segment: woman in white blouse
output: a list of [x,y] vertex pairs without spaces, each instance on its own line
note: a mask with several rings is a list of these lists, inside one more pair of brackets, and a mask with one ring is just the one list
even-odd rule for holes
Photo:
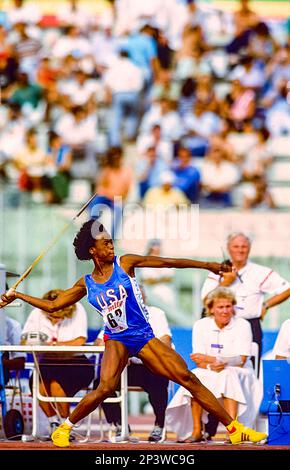
[[[209,388],[216,397],[222,399],[224,407],[231,416],[240,418],[248,425],[253,425],[262,396],[262,391],[254,372],[250,358],[252,343],[252,335],[249,323],[244,319],[235,317],[234,306],[236,302],[233,294],[228,288],[219,287],[207,295],[205,303],[208,316],[196,322],[193,329],[193,353],[190,358],[196,363],[197,367],[193,372],[205,386]],[[167,421],[170,426],[177,434],[180,441],[191,442],[199,442],[203,440],[202,427],[202,415],[203,411],[197,401],[191,399],[185,390],[181,386],[167,408]]]

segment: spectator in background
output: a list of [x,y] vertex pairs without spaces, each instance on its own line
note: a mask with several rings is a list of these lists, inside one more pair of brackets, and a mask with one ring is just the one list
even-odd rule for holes
[[201,171],[201,182],[205,200],[205,205],[216,207],[228,207],[232,206],[232,191],[234,187],[240,180],[240,175],[238,167],[233,163],[227,160],[224,147],[219,145],[219,142],[213,142],[205,159]]
[[210,139],[210,148],[214,147],[218,147],[222,149],[224,157],[224,159],[230,162],[238,164],[241,158],[237,153],[229,138],[230,129],[227,121],[223,120],[222,125],[221,131],[217,134],[212,135]]
[[176,70],[176,77],[181,80],[189,78],[196,78],[200,74],[211,72],[209,65],[202,54],[209,48],[203,37],[203,32],[201,26],[197,24],[193,26],[190,25],[185,28],[182,35],[182,43],[181,48],[177,51],[175,56]]
[[[44,353],[39,359],[40,372],[41,376],[40,389],[41,394],[47,396],[65,397],[67,396],[72,397],[81,389],[88,386],[92,380],[94,375],[94,367],[84,354],[66,353],[52,353]],[[51,313],[34,308],[28,317],[22,331],[23,337],[30,332],[41,332],[47,335],[47,345],[58,346],[63,345],[80,346],[85,344],[87,337],[87,316],[84,307],[79,303]],[[62,402],[55,404],[40,401],[40,406],[49,420],[51,434],[60,423],[60,418],[68,418],[70,404],[66,402]],[[57,289],[47,292],[42,298],[46,300],[55,300],[64,291]],[[23,345],[27,341],[23,339]]]
[[128,57],[128,52],[122,49],[119,54],[119,58],[113,62],[104,75],[104,85],[107,91],[108,97],[108,101],[112,103],[112,119],[109,131],[110,146],[120,146],[122,142],[122,128],[124,125],[124,135],[126,139],[131,141],[135,139],[137,130],[140,104],[140,95],[143,84],[143,80],[142,73],[138,66],[133,63]]
[[29,129],[26,133],[24,146],[18,150],[13,159],[14,166],[19,170],[19,178],[18,182],[20,189],[31,192],[34,202],[43,202],[45,198],[45,191],[44,178],[47,172],[48,162],[45,152],[39,147],[37,140],[37,134],[35,129]]
[[[197,321],[193,328],[193,353],[190,358],[198,365],[192,372],[205,386],[209,388],[216,397],[223,399],[223,405],[230,416],[237,416],[243,419],[247,426],[253,426],[262,397],[261,385],[255,376],[252,364],[250,360],[252,340],[251,328],[247,321],[241,318],[237,318],[234,311],[235,297],[230,289],[219,287],[208,295],[205,302],[207,313],[207,317]],[[178,436],[180,442],[200,442],[205,440],[202,430],[202,408],[196,400],[192,399],[184,388],[180,387],[170,403],[166,413],[166,420],[172,429]]]
[[195,101],[191,112],[187,113],[184,117],[184,124],[186,136],[185,140],[186,146],[190,148],[191,154],[193,156],[204,156],[206,153],[211,135],[217,133],[221,128],[221,120],[216,113],[208,110],[208,104],[201,101]]
[[137,177],[139,181],[139,189],[140,197],[142,200],[149,188],[159,186],[161,174],[169,169],[168,164],[157,154],[157,150],[155,146],[149,145],[144,154],[142,158],[138,161],[137,166]]
[[184,132],[182,122],[180,117],[176,110],[177,108],[177,103],[166,98],[162,96],[158,101],[151,106],[151,107],[144,115],[141,122],[141,133],[148,133],[152,127],[152,126],[157,124],[160,125],[162,138],[174,143],[178,142],[182,136]]
[[139,32],[135,34],[131,34],[128,38],[126,45],[126,49],[129,57],[136,66],[140,68],[143,77],[145,89],[148,89],[151,85],[154,78],[158,76],[159,67],[159,63],[157,55],[157,45],[156,41],[154,37],[154,29],[148,24],[143,25]]
[[[218,113],[218,101],[215,92],[213,77],[210,73],[204,73],[199,75],[197,79],[195,96],[197,101],[203,103],[206,108],[207,112]],[[220,130],[220,124],[219,127]]]
[[261,175],[254,175],[251,180],[251,181],[245,189],[244,187],[243,195],[244,193],[243,207],[244,209],[259,208],[266,209],[264,208],[271,209],[275,209],[276,205],[270,190],[267,183],[266,177]]
[[265,108],[265,119],[266,125],[269,130],[272,137],[274,137],[287,134],[288,136],[290,133],[290,108],[288,100],[288,95],[289,91],[288,86],[289,80],[283,78],[277,82],[274,90],[268,94],[263,98],[262,102]]
[[43,120],[43,124],[48,126],[49,129],[53,128],[55,124],[62,114],[67,111],[65,106],[64,108],[64,99],[59,94],[55,86],[53,86],[46,89],[44,93]]
[[234,14],[234,21],[236,29],[235,33],[236,33],[237,36],[241,34],[254,26],[258,23],[259,19],[258,15],[250,8],[250,0],[240,0],[240,8]]
[[175,178],[173,172],[167,171],[160,174],[160,186],[151,188],[146,192],[143,202],[145,206],[147,206],[152,209],[162,210],[163,211],[170,208],[177,208],[180,206],[188,206],[189,202],[184,193],[179,189],[174,187]]
[[26,130],[26,123],[22,113],[20,105],[15,103],[8,103],[6,109],[6,113],[5,120],[0,126],[0,144],[1,154],[2,152],[9,162],[16,155],[20,148],[22,148],[24,143]]
[[78,28],[85,33],[89,26],[92,19],[91,16],[91,12],[86,8],[77,0],[66,0],[66,2],[60,2],[58,11],[57,12],[57,16],[60,22],[61,27],[67,27],[73,25]]
[[229,80],[239,80],[240,83],[244,88],[251,89],[258,92],[262,89],[265,83],[265,75],[264,68],[262,67],[260,62],[249,55],[242,55],[239,60],[239,65],[236,66],[229,75]]
[[62,202],[69,195],[69,184],[71,179],[70,170],[72,162],[71,148],[67,145],[63,144],[61,137],[52,130],[49,134],[48,163],[49,166],[48,171],[49,187],[51,191],[49,202],[56,203]]
[[73,25],[68,25],[64,30],[62,35],[58,39],[54,45],[52,51],[52,56],[58,59],[64,59],[66,56],[71,55],[78,60],[82,57],[92,54],[92,47],[88,39],[80,34],[79,29]]
[[[209,293],[219,286],[228,287],[234,292],[237,303],[235,308],[237,316],[245,319],[249,321],[251,325],[253,336],[253,341],[259,344],[259,362],[261,357],[262,343],[262,330],[261,323],[268,309],[275,305],[273,296],[281,293],[290,286],[289,282],[281,277],[279,274],[267,267],[249,261],[249,257],[251,246],[251,241],[242,231],[229,234],[227,241],[227,248],[234,268],[229,276],[226,272],[221,278],[215,275],[210,274],[203,285],[201,294],[204,301]],[[269,293],[271,297],[265,302],[265,295]]]
[[158,101],[162,98],[165,98],[172,102],[176,102],[178,99],[180,93],[179,86],[177,82],[173,80],[172,72],[168,69],[160,69],[157,77],[152,86],[150,94],[150,98],[152,102]]
[[[135,386],[142,387],[148,394],[149,401],[153,408],[155,417],[154,427],[148,438],[148,442],[162,442],[165,438],[165,415],[168,399],[168,380],[151,372],[137,357],[131,357],[128,369],[128,386]],[[171,339],[172,335],[166,317],[165,312],[158,307],[147,305],[147,309],[149,314],[149,322],[153,330],[154,335],[167,346],[171,347]],[[108,423],[115,425],[116,429],[115,440],[118,442],[121,437],[121,411],[119,403],[103,403],[102,406]],[[102,329],[95,342],[96,346],[104,345],[103,338],[104,331]],[[145,289],[140,286],[144,302],[146,303]],[[95,389],[99,383],[99,378],[97,378],[94,385]]]
[[51,61],[49,57],[45,56],[40,61],[39,66],[36,73],[36,81],[39,85],[45,89],[54,89],[56,86],[57,80],[59,79],[60,75],[60,70],[55,68],[55,66],[53,66]]
[[192,159],[190,150],[186,147],[181,145],[178,149],[177,157],[172,166],[172,170],[175,176],[175,186],[185,194],[188,199],[191,203],[197,203],[199,199],[200,185],[200,172],[194,164],[194,160]]
[[238,131],[244,130],[245,122],[251,121],[254,117],[256,112],[256,96],[254,90],[243,86],[240,80],[235,79],[232,83],[232,87],[229,94],[226,96],[224,104],[225,108],[225,112],[224,117],[229,120],[233,128],[234,128]]
[[112,29],[113,25],[109,25],[106,21],[105,23],[100,25],[92,25],[92,31],[90,37],[92,42],[93,48],[93,54],[97,72],[101,77],[106,70],[113,62],[117,58],[118,54],[119,45],[118,40],[114,34]]
[[26,23],[20,22],[15,24],[14,29],[16,33],[17,39],[13,46],[15,56],[19,64],[19,68],[22,73],[26,73],[29,77],[31,82],[35,80],[36,72],[39,62],[42,50],[42,44],[40,40],[36,38],[29,34],[29,30]]
[[61,94],[69,98],[71,103],[76,106],[84,106],[88,103],[90,99],[94,98],[98,88],[97,80],[90,78],[83,70],[79,69],[72,73],[72,76],[67,80],[65,80],[59,83],[58,90]]
[[36,24],[39,22],[41,15],[38,6],[35,2],[32,4],[26,3],[25,5],[25,0],[13,0],[12,5],[8,12],[8,20],[11,26],[20,22],[25,23],[30,25],[32,24]]
[[178,109],[179,113],[182,118],[188,113],[192,112],[193,105],[196,99],[195,93],[196,89],[196,82],[191,78],[186,78],[182,83],[179,100],[178,103]]
[[59,72],[60,76],[59,78],[62,80],[70,80],[71,78],[76,72],[79,68],[80,60],[72,54],[68,53],[67,55],[58,59],[53,58],[60,64],[60,68]]
[[269,28],[267,24],[263,22],[259,22],[254,28],[254,34],[250,37],[249,44],[247,50],[249,55],[263,63],[267,63],[272,58],[274,54],[280,47],[272,36]]
[[157,32],[157,55],[161,69],[166,70],[168,70],[172,68],[173,55],[174,53],[173,49],[170,47],[168,37],[163,29],[158,29]]
[[159,124],[154,124],[150,130],[150,132],[144,133],[140,135],[137,140],[137,149],[139,154],[143,156],[146,152],[149,147],[155,148],[157,153],[158,157],[168,164],[170,164],[173,158],[173,152],[174,150],[172,142],[170,140],[163,138],[161,132],[161,128]]
[[266,67],[266,75],[268,80],[267,84],[266,91],[270,93],[278,89],[280,83],[285,83],[285,81],[290,80],[290,43],[279,48],[276,52],[271,58]]
[[41,87],[35,83],[30,83],[28,77],[27,73],[19,73],[16,83],[15,89],[10,98],[10,102],[18,104],[22,107],[25,105],[29,104],[32,108],[36,108],[42,98],[43,92]]
[[71,173],[74,178],[86,178],[89,180],[94,181],[97,170],[96,151],[96,143],[98,127],[98,122],[96,113],[90,112],[88,106],[76,106],[72,107],[68,106],[68,111],[59,118],[56,122],[54,129],[57,134],[61,136],[63,143],[70,146],[72,153],[72,158]]
[[269,130],[263,127],[256,131],[257,143],[255,144],[249,149],[244,157],[244,160],[242,165],[243,169],[243,176],[245,180],[250,181],[253,177],[258,176],[265,177],[268,167],[273,163],[273,157],[272,153],[273,149],[271,149],[268,142],[270,135]]
[[253,31],[259,22],[259,17],[250,7],[250,0],[240,0],[240,8],[235,12],[233,17],[235,30],[234,33],[234,38],[231,42],[226,48],[226,51],[230,54],[235,54],[239,53],[240,49],[247,47],[251,36],[253,35]]
[[[14,57],[9,55],[7,51],[0,51],[0,76],[1,96],[1,100],[2,104],[7,102],[7,98],[8,98],[11,92],[10,91],[13,85],[16,81],[18,69],[18,64]],[[1,43],[1,36],[0,41]]]
[[6,28],[5,27],[5,13],[2,11],[0,11],[1,16],[0,17],[0,23],[1,21],[0,28],[0,54],[11,55],[12,51],[12,48],[10,43],[8,40],[8,32]]
[[232,147],[236,155],[236,159],[232,160],[240,164],[242,163],[245,157],[250,151],[258,142],[257,132],[253,125],[253,121],[246,119],[241,124],[242,126],[241,133],[234,129],[233,124],[230,120],[227,120],[227,126],[226,135],[227,141]]
[[106,161],[97,178],[96,185],[96,191],[97,195],[93,200],[90,211],[92,218],[98,219],[101,215],[104,206],[110,209],[112,216],[112,221],[111,225],[112,229],[112,237],[115,238],[122,218],[123,206],[126,202],[133,183],[133,172],[131,167],[124,165],[124,161],[123,152],[121,147],[112,147],[108,152]]

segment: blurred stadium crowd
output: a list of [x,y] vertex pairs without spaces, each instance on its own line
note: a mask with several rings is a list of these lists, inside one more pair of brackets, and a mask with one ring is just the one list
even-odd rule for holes
[[[249,209],[253,207],[276,208],[277,204],[271,188],[271,171],[275,158],[275,143],[283,139],[284,153],[289,156],[290,122],[290,18],[262,18],[253,10],[249,1],[240,0],[234,13],[219,10],[208,2],[188,0],[122,0],[93,2],[103,6],[96,11],[75,0],[54,2],[52,11],[41,11],[41,2],[11,0],[0,12],[0,73],[1,95],[0,118],[0,176],[4,187],[13,187],[19,196],[26,194],[35,203],[61,203],[67,200],[71,183],[75,180],[88,181],[91,189],[108,200],[120,195],[125,201],[134,186],[137,200],[145,204],[170,203],[175,205],[197,203],[206,208],[235,206]],[[132,162],[125,159],[128,147],[134,155]]]

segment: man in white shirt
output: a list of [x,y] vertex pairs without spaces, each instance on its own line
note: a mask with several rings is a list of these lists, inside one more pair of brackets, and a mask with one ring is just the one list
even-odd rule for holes
[[[168,399],[168,380],[151,372],[142,362],[139,358],[132,357],[128,369],[128,386],[135,386],[142,387],[147,394],[154,411],[155,417],[155,424],[151,433],[148,438],[149,442],[162,442],[165,437],[164,427],[165,415]],[[164,311],[157,307],[151,306],[146,306],[149,313],[149,322],[153,330],[155,336],[171,348],[171,339],[172,335],[165,315]],[[119,403],[103,403],[102,406],[108,423],[116,425],[116,442],[121,434],[121,412]],[[94,343],[98,345],[102,345],[103,329]],[[97,378],[94,385],[95,388],[99,382],[99,378]],[[143,298],[144,296],[144,290],[142,289]]]
[[[247,236],[240,232],[229,234],[227,241],[227,248],[234,268],[233,272],[227,273],[220,277],[210,273],[207,278],[202,288],[201,296],[203,300],[214,289],[219,286],[229,287],[236,297],[237,303],[235,308],[237,317],[244,318],[250,322],[253,335],[253,341],[258,343],[259,347],[259,360],[260,362],[262,343],[262,332],[261,323],[267,311],[272,306],[271,298],[281,293],[290,287],[289,282],[283,278],[277,273],[270,268],[254,263],[248,260],[251,246],[251,242]],[[265,295],[269,293],[272,297],[265,302]]]

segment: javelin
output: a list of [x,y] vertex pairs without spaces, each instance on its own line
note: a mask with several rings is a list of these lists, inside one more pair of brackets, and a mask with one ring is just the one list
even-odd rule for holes
[[70,226],[84,211],[96,196],[98,194],[94,194],[82,207],[76,215],[68,222],[67,222],[57,235],[55,236],[41,252],[33,262],[19,278],[14,284],[8,291],[7,294],[9,294],[9,290],[11,292],[15,290],[20,283],[29,275],[32,270],[43,257],[56,243],[62,236]]

